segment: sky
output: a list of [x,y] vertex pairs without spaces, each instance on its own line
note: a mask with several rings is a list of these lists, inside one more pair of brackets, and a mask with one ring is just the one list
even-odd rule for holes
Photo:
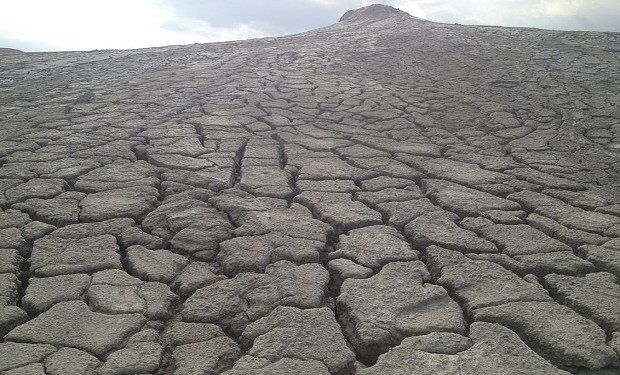
[[202,43],[285,35],[310,30],[336,23],[346,11],[375,3],[380,3],[396,7],[414,16],[437,22],[532,27],[563,30],[579,30],[620,32],[620,0],[379,0],[375,1],[359,0],[0,0],[0,47],[18,49],[26,52],[138,48],[182,44]]

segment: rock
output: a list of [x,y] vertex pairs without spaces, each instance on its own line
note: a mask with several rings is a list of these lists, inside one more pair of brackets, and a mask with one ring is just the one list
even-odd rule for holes
[[[472,346],[472,340],[469,338],[456,333],[444,332],[434,332],[424,335],[407,337],[402,341],[400,345],[389,350],[392,352],[399,351],[406,348],[417,350],[429,353],[442,354],[449,354],[453,355],[466,350]],[[386,358],[389,354],[385,354]]]
[[[475,189],[488,193],[494,196],[501,197],[506,197],[516,191],[515,188],[509,185],[510,181],[506,183],[500,184],[485,184],[475,185]],[[492,211],[497,211],[495,210],[489,210]]]
[[377,177],[378,172],[369,171],[359,168],[350,165],[332,153],[322,152],[316,152],[311,155],[313,157],[295,158],[289,157],[289,163],[299,167],[298,179],[307,180],[331,180],[335,179],[352,180],[362,180]]
[[275,231],[261,236],[247,236],[232,238],[221,243],[217,259],[222,266],[223,272],[230,277],[242,272],[264,272],[266,266],[271,263],[283,260],[291,261],[297,264],[312,263],[319,263],[320,255],[324,248],[324,242],[286,236]]
[[227,189],[209,200],[209,203],[219,210],[223,211],[227,213],[232,222],[239,226],[243,226],[248,215],[252,214],[256,217],[256,213],[261,213],[278,208],[286,208],[288,204],[277,207],[269,204],[275,202],[286,202],[278,199],[272,199],[258,198],[248,193],[238,189]]
[[455,213],[461,216],[481,216],[482,213],[489,210],[497,210],[512,211],[522,209],[518,203],[497,197],[491,194],[462,186],[457,184],[440,180],[428,179],[424,179],[421,186],[428,196],[442,208]]
[[209,201],[219,209],[225,211],[238,228],[234,232],[236,236],[257,236],[277,232],[285,236],[316,241],[323,243],[333,234],[333,229],[327,224],[313,218],[311,212],[306,208],[298,204],[290,204],[283,200],[268,198],[258,198],[236,189],[230,189]]
[[581,258],[576,256],[569,250],[564,252],[558,252],[544,253],[525,255],[518,255],[513,258],[520,263],[524,272],[540,276],[552,273],[556,273],[574,275],[579,275],[594,271],[593,264]]
[[574,206],[576,206],[586,210],[595,210],[600,207],[604,207],[609,205],[609,201],[606,199],[598,195],[580,191],[572,191],[553,189],[546,189],[541,193],[543,193],[562,200]]
[[510,256],[535,254],[564,251],[571,251],[570,247],[559,241],[549,237],[544,233],[524,224],[511,225],[499,224],[495,224],[490,221],[483,219],[473,219],[467,218],[460,224],[476,232],[485,238],[495,243],[502,252]]
[[602,246],[583,245],[578,248],[577,254],[592,263],[597,269],[611,273],[620,278],[620,251]]
[[54,231],[56,227],[50,224],[44,223],[38,221],[34,221],[24,226],[21,230],[23,238],[27,241],[33,241],[42,237]]
[[423,156],[440,157],[441,155],[441,147],[435,144],[428,142],[419,142],[407,140],[408,141],[396,141],[387,137],[379,136],[374,137],[370,136],[354,136],[352,139],[370,147],[388,152],[392,152]]
[[423,195],[421,191],[417,186],[413,185],[414,186],[409,186],[403,189],[391,188],[386,188],[386,189],[374,192],[361,191],[354,194],[355,199],[362,202],[368,206],[375,209],[378,204],[388,202],[395,202],[410,201],[408,200],[423,198]]
[[27,257],[28,245],[21,233],[20,228],[7,228],[5,229],[0,229],[0,243],[2,248],[9,249],[17,249],[23,257]]
[[442,212],[432,212],[420,216],[413,220],[405,226],[404,230],[405,238],[412,242],[415,248],[424,248],[431,245],[435,245],[462,252],[487,253],[495,253],[499,251],[493,243],[478,237],[472,232],[461,228],[453,222],[456,218],[449,214]]
[[167,320],[171,318],[175,306],[178,301],[178,296],[172,292],[168,286],[164,284],[155,282],[146,282],[139,289],[139,296],[144,299],[146,303],[146,310],[145,314],[149,319],[160,320]]
[[509,225],[522,224],[524,219],[527,215],[527,213],[523,211],[510,211],[492,210],[488,210],[483,213],[483,217],[484,217],[498,224],[505,224]]
[[144,283],[139,279],[130,275],[123,270],[119,269],[110,269],[97,272],[92,275],[92,285],[102,285],[133,286],[139,286]]
[[215,166],[215,163],[207,159],[197,158],[171,153],[167,154],[161,153],[163,154],[150,154],[147,161],[154,166],[172,169],[183,169],[193,171],[197,171]]
[[202,251],[215,251],[221,241],[231,238],[232,234],[229,224],[210,227],[208,227],[201,223],[197,224],[193,224],[181,230],[170,240],[170,244],[173,250],[185,254],[193,254]]
[[564,226],[552,219],[532,213],[527,216],[527,223],[536,229],[543,232],[549,236],[562,242],[573,248],[576,248],[585,244],[600,245],[608,241],[608,238],[597,234],[575,229],[571,229]]
[[429,199],[422,199],[400,202],[391,202],[381,203],[376,206],[375,209],[384,215],[388,217],[388,223],[393,226],[402,231],[406,224],[407,224],[418,217],[426,213],[433,212],[444,212],[444,211],[431,203]]
[[188,259],[182,256],[163,249],[157,250],[151,250],[139,245],[135,245],[128,248],[126,260],[129,272],[145,281],[155,281],[168,283],[172,281],[188,263]]
[[297,186],[300,192],[307,191],[325,192],[344,193],[348,193],[352,194],[359,190],[359,189],[352,180],[342,180],[337,179],[333,180],[322,180],[318,181],[312,180],[297,180]]
[[[467,374],[528,374],[532,375],[541,374],[561,374],[568,375],[569,373],[556,368],[539,356],[524,344],[514,332],[500,325],[480,322],[474,322],[470,328],[471,347],[467,348],[465,338],[458,339],[448,333],[441,333],[437,334],[441,341],[429,348],[425,345],[421,345],[419,337],[409,337],[404,339],[401,344],[380,357],[375,365],[360,371],[359,375],[387,375],[404,374],[414,367],[416,374],[458,373]],[[453,348],[446,348],[452,343],[458,344]]]
[[338,246],[336,251],[329,253],[328,257],[331,261],[333,259],[344,258],[349,259],[365,267],[371,268],[376,272],[385,264],[396,261],[405,261],[418,260],[418,252],[411,247],[397,230],[390,226],[376,225],[352,230],[347,234],[340,235]]
[[[136,155],[133,151],[141,142],[134,140],[122,140],[115,140],[96,147],[81,150],[72,154],[73,157],[78,158],[91,158],[101,160],[111,155],[115,155],[118,162],[135,162],[137,159]],[[72,168],[64,173],[74,180],[85,173],[101,166],[102,163],[85,164],[86,165],[80,165],[80,168]]]
[[346,157],[346,160],[350,162],[353,165],[369,171],[374,171],[391,177],[400,178],[407,178],[409,179],[422,177],[419,172],[402,162],[390,157],[380,156],[371,157],[366,156],[364,157]]
[[325,307],[309,309],[279,306],[269,315],[254,322],[247,326],[240,338],[241,343],[247,347],[251,347],[247,354],[261,358],[266,358],[273,362],[285,358],[292,358],[305,360],[312,359],[323,362],[328,368],[331,373],[347,373],[352,371],[355,356],[347,346],[339,326],[331,310]]
[[[239,220],[233,219],[239,227],[234,230],[235,235],[240,236],[245,236],[267,234],[272,232],[276,232],[289,237],[298,238],[302,238],[323,243],[333,234],[333,230],[331,226],[318,220],[312,218],[312,213],[306,208],[300,204],[294,203],[287,208],[287,201],[266,198],[270,200],[261,204],[266,210],[248,211],[242,214]],[[272,204],[277,207],[268,207],[267,204]]]
[[227,278],[224,276],[215,274],[207,262],[190,262],[182,271],[170,285],[175,292],[182,296],[188,296],[198,289],[202,287],[208,286],[216,282]]
[[384,151],[379,150],[359,144],[354,144],[349,146],[343,147],[339,147],[335,152],[342,157],[349,158],[358,158],[381,157],[385,157],[390,155]]
[[483,184],[496,184],[504,182],[511,179],[511,176],[494,171],[485,170],[477,165],[443,158],[436,158],[431,159],[427,158],[414,162],[414,166],[425,173],[428,177],[446,180],[455,183],[464,185],[468,187],[472,187]]
[[460,253],[432,246],[427,249],[426,253],[428,266],[433,270],[433,275],[438,284],[449,290],[454,297],[459,301],[466,311],[470,314],[476,309],[483,307],[499,305],[515,301],[552,301],[546,291],[539,285],[529,283],[503,267],[497,264],[482,260],[472,260]]
[[467,254],[471,259],[486,260],[496,263],[522,277],[528,274],[539,276],[543,276],[551,273],[555,273],[573,275],[582,275],[586,273],[594,271],[594,265],[586,260],[576,256],[570,251],[543,253],[527,255],[518,255],[513,258],[505,254]]
[[[160,339],[159,330],[161,326],[160,322],[149,322],[150,324],[145,325],[142,330],[136,333],[129,338],[126,343],[125,348],[132,348],[138,345],[145,343],[157,343]],[[150,327],[157,327],[155,328],[148,328]]]
[[82,210],[80,217],[80,221],[89,222],[102,221],[114,218],[129,217],[135,220],[139,221],[151,211],[154,209],[158,202],[159,193],[156,188],[136,186],[131,188],[113,189],[98,193],[92,193],[87,195],[80,203]]
[[67,184],[63,179],[49,179],[33,178],[24,183],[14,187],[7,189],[4,193],[8,202],[13,203],[23,201],[30,198],[45,198],[43,199],[51,198],[60,194],[65,190]]
[[3,372],[3,374],[10,375],[46,375],[45,369],[44,369],[43,365],[39,363],[34,363],[36,364],[32,364]]
[[614,349],[616,353],[620,354],[620,332],[614,332],[611,339],[608,343],[608,345]]
[[239,188],[249,192],[257,196],[264,196],[285,199],[292,197],[293,193],[290,187],[290,182],[292,178],[289,172],[281,169],[277,166],[248,166],[244,165],[241,169],[241,179],[239,184]]
[[177,138],[174,142],[170,143],[162,144],[157,143],[157,146],[152,146],[146,150],[148,155],[164,153],[164,154],[171,153],[188,156],[196,157],[211,150],[203,146],[200,142],[196,134],[189,135],[191,136]]
[[120,375],[130,373],[140,374],[143,373],[151,373],[155,371],[159,368],[162,354],[162,349],[160,345],[156,343],[139,343],[130,347],[113,352],[109,355],[106,361],[98,371],[98,375]]
[[389,263],[376,275],[367,279],[346,279],[342,285],[341,293],[337,300],[338,319],[343,328],[345,335],[356,351],[357,356],[371,362],[391,347],[398,344],[405,337],[438,331],[447,332],[464,333],[466,329],[461,308],[448,295],[442,287],[425,283],[431,278],[423,263],[418,261]]
[[127,248],[134,245],[140,245],[152,250],[164,247],[164,242],[162,238],[144,232],[140,229],[136,227],[129,227],[124,229],[123,229],[118,238],[120,244],[123,248]]
[[164,181],[172,181],[189,185],[194,187],[208,189],[216,192],[231,187],[231,171],[226,169],[214,170],[207,170],[191,171],[179,169],[177,170],[171,170],[165,171],[162,175]]
[[11,273],[16,274],[20,273],[24,258],[20,256],[18,251],[15,249],[0,249],[0,273]]
[[509,195],[508,199],[519,203],[528,211],[553,219],[560,224],[572,229],[588,232],[592,232],[607,236],[618,235],[615,231],[620,221],[620,217],[610,215],[598,212],[588,211],[567,204],[560,200],[541,193],[525,190]]
[[4,337],[6,334],[14,328],[26,322],[29,318],[27,313],[23,310],[16,306],[2,306],[0,309],[0,338]]
[[417,186],[414,181],[410,179],[390,177],[391,176],[380,176],[375,178],[367,180],[361,182],[361,186],[363,191],[370,192],[377,192],[388,188],[403,189],[409,187]]
[[338,258],[340,259],[334,259],[328,262],[327,266],[330,276],[330,288],[334,289],[338,295],[339,294],[341,285],[346,279],[351,278],[362,279],[370,277],[374,274],[373,270],[355,263],[348,259]]
[[176,141],[180,141],[184,138],[197,136],[195,127],[189,124],[173,124],[168,122],[157,126],[152,126],[147,129],[141,131],[137,136],[143,137],[149,141],[148,143],[156,147],[170,144]]
[[177,346],[172,353],[173,362],[175,367],[174,375],[179,375],[202,374],[218,374],[230,369],[241,355],[241,351],[233,340],[225,336],[218,336],[208,341],[198,342]]
[[76,300],[80,300],[85,301],[87,291],[91,281],[91,277],[84,274],[73,274],[71,275],[61,275],[44,278],[29,278],[29,284],[22,300],[23,308],[31,314],[36,315],[47,310],[56,303],[65,301]]
[[171,344],[176,347],[176,346],[198,342],[208,341],[216,337],[225,335],[223,331],[219,326],[207,323],[196,323],[174,322],[167,331],[167,334]]
[[242,273],[236,275],[233,279],[223,280],[198,290],[186,300],[181,311],[183,321],[190,322],[207,322],[216,323],[226,329],[230,328],[239,335],[249,323],[267,315],[276,307],[280,305],[304,308],[313,308],[323,306],[325,299],[325,293],[329,279],[329,274],[324,268],[317,264],[306,264],[299,266],[287,261],[281,261],[267,267],[266,274]]
[[95,375],[97,374],[96,370],[100,363],[98,359],[90,354],[74,348],[63,347],[56,352],[46,358],[44,362],[46,371],[48,375]]
[[173,305],[177,302],[178,298],[165,284],[154,282],[147,282],[138,286],[128,285],[92,285],[89,289],[88,294],[89,304],[93,310],[105,313],[112,314],[140,313],[145,315],[151,319],[157,319],[161,320],[168,319],[172,313]]
[[[216,210],[212,206],[205,202],[196,199],[186,198],[170,197],[149,214],[142,222],[143,228],[147,231],[165,238],[170,238],[175,233],[193,224],[195,220],[207,221],[212,220],[217,220]],[[222,223],[227,225],[227,219]]]
[[143,229],[170,242],[175,251],[183,253],[192,253],[203,250],[216,250],[220,242],[231,237],[231,232],[233,228],[226,217],[209,204],[195,199],[185,198],[167,199],[164,203],[148,214],[142,222]]
[[242,356],[235,364],[233,368],[223,373],[225,375],[282,375],[293,374],[316,375],[329,375],[330,373],[327,367],[321,361],[313,360],[305,360],[289,358],[284,358],[272,363],[268,359],[249,356]]
[[620,306],[617,302],[620,298],[620,285],[618,285],[618,280],[614,275],[604,272],[586,274],[585,277],[577,277],[553,274],[544,277],[545,285],[556,298],[561,303],[568,306],[582,315],[594,321],[609,333],[620,330]]
[[121,269],[122,265],[120,261],[119,249],[115,237],[108,234],[80,239],[65,239],[50,235],[37,240],[34,243],[30,260],[31,265],[30,270],[38,277],[54,276],[69,273],[88,273],[105,269]]
[[53,235],[62,238],[71,239],[79,239],[107,234],[114,236],[119,236],[124,229],[133,227],[135,224],[134,220],[129,218],[116,218],[98,222],[74,224],[65,226],[61,228],[59,228],[52,232]]
[[125,188],[132,186],[141,187],[151,186],[155,187],[159,186],[159,179],[156,177],[159,173],[157,168],[142,160],[134,162],[123,162],[111,163],[102,167],[93,170],[79,177],[74,186],[76,190],[88,193],[94,193],[106,190]]
[[3,211],[0,210],[0,229],[10,228],[12,227],[16,228],[20,228],[26,225],[32,221],[29,215],[25,213],[18,210],[12,209],[7,210]]
[[54,346],[47,344],[34,344],[26,343],[2,342],[0,345],[0,369],[3,373],[7,370],[14,369],[25,366],[29,364],[38,362],[58,350]]
[[15,274],[9,273],[0,274],[0,306],[4,307],[5,306],[16,305],[18,298],[18,288],[21,283]]
[[599,207],[595,209],[595,212],[606,213],[606,214],[615,215],[617,216],[620,215],[620,204],[610,204],[608,205],[603,207]]
[[51,199],[42,199],[36,198],[28,199],[24,202],[14,204],[13,207],[27,212],[36,220],[48,223],[57,226],[61,226],[78,223],[81,210],[79,205],[80,201],[85,195],[84,193],[72,192],[65,192]]
[[382,219],[379,213],[369,208],[360,202],[352,201],[350,194],[342,193],[329,193],[303,192],[295,197],[294,201],[302,204],[312,210],[315,216],[333,226],[337,233],[343,233],[353,229],[366,226],[382,224]]
[[[9,189],[19,185],[23,183],[23,180],[22,180],[18,178],[4,178],[0,179],[0,204],[5,205],[8,203],[5,192]],[[2,174],[2,170],[0,168],[0,174]],[[16,177],[18,176],[13,176]]]
[[542,186],[548,189],[558,189],[575,191],[584,190],[585,188],[581,183],[564,178],[553,176],[552,174],[546,173],[529,168],[515,168],[508,171],[507,172],[527,181],[528,182]]
[[89,306],[92,310],[108,314],[118,314],[139,313],[144,314],[146,311],[146,302],[139,294],[139,286],[98,285],[94,285],[89,288],[88,293]]
[[474,313],[474,320],[497,323],[514,330],[524,341],[530,347],[543,357],[555,365],[561,367],[584,367],[590,369],[599,369],[617,363],[616,353],[607,345],[604,331],[593,322],[579,315],[569,308],[553,302],[513,302],[502,305],[477,309]]
[[70,301],[57,303],[52,308],[26,323],[15,328],[5,336],[5,340],[73,347],[93,353],[98,356],[102,356],[111,350],[119,347],[125,339],[138,330],[144,324],[145,319],[142,315],[136,314],[107,315],[91,311],[83,301]]

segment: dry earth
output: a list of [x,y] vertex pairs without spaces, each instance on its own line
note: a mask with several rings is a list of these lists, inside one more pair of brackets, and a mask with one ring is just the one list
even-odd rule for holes
[[373,6],[347,13],[338,24],[297,35],[236,42],[117,51],[2,54],[0,62],[0,366],[1,374],[363,374],[617,374],[620,345],[620,89],[620,34],[438,24],[415,18],[389,7]]

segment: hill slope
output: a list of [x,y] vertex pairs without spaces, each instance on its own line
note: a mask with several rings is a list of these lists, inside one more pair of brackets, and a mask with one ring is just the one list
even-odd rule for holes
[[620,193],[619,183],[618,34],[438,24],[415,18],[393,8],[375,5],[346,13],[339,23],[303,34],[245,41],[121,51],[29,53],[22,59],[0,59],[0,239],[0,337],[0,371],[64,373],[389,374],[403,373],[526,374],[563,374],[600,369],[618,372]]

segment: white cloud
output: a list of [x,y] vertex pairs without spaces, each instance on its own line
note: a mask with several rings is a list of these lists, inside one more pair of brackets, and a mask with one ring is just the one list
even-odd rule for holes
[[318,4],[330,6],[337,5],[339,1],[340,0],[310,0],[310,2],[318,3]]
[[[208,23],[194,20],[185,21],[175,20],[173,12],[156,4],[150,0],[116,0],[96,1],[74,0],[22,0],[18,1],[0,0],[0,34],[5,40],[12,39],[19,43],[36,43],[49,46],[49,50],[85,50],[115,48],[134,48],[175,44],[188,44],[196,42],[208,42],[256,37],[265,35],[263,31],[244,25],[222,28],[211,27]],[[171,23],[183,24],[183,28],[175,30],[164,26]]]
[[535,27],[551,29],[576,30],[619,31],[620,8],[617,0],[472,0],[391,0],[386,2],[415,16],[437,22],[510,26],[523,27]]
[[397,0],[393,2],[393,6],[406,12],[413,16],[425,19],[443,22],[447,21],[444,19],[446,14],[454,14],[458,10],[447,0]]
[[571,16],[577,14],[584,7],[585,3],[583,0],[540,0],[539,9],[540,12],[546,15],[553,16]]

